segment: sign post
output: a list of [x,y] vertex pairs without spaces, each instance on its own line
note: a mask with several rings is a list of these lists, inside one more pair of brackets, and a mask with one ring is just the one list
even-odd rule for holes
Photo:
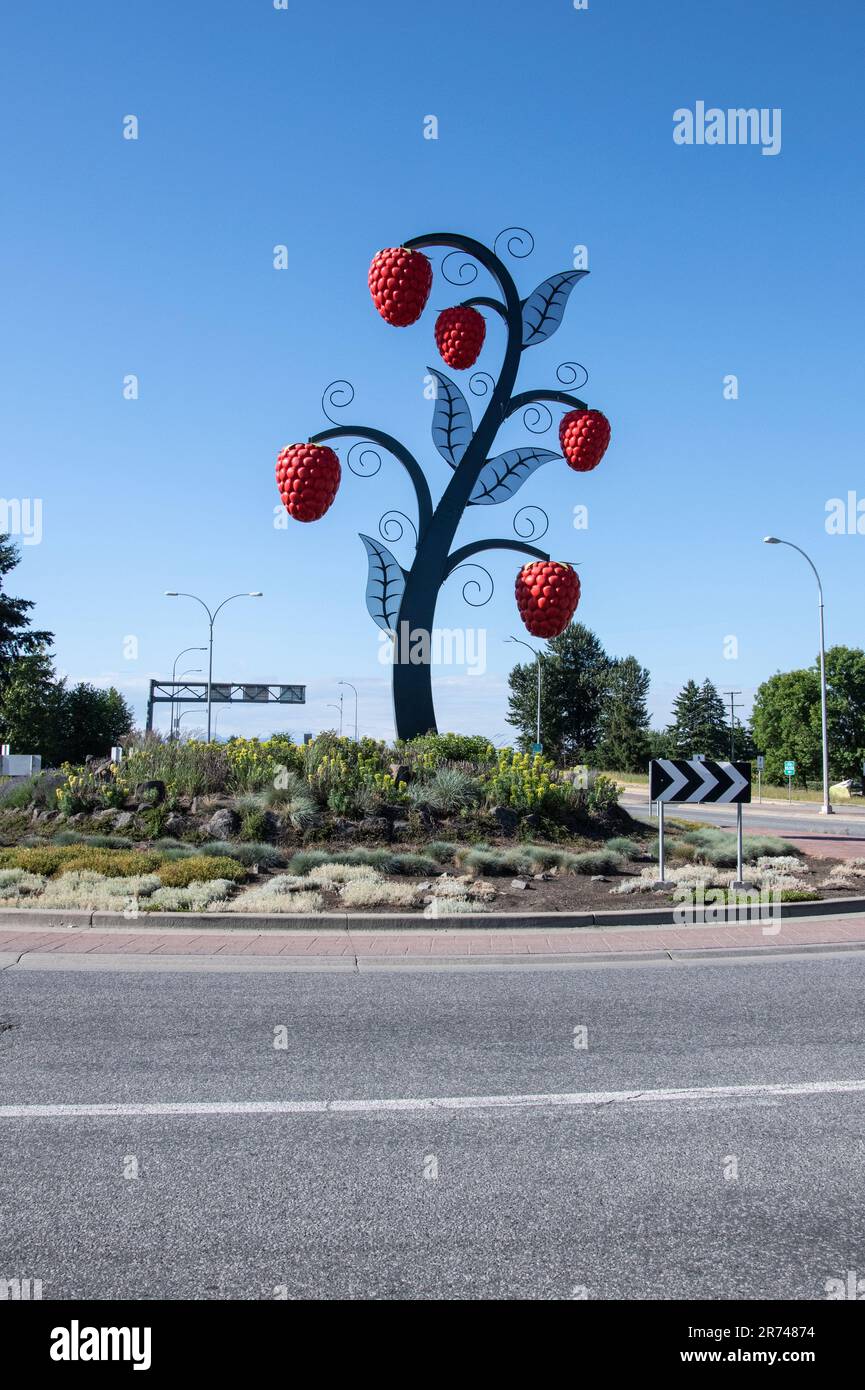
[[784,773],[788,780],[788,802],[792,801],[792,780],[796,772],[796,764],[795,760],[789,759],[784,762]]
[[689,759],[654,759],[649,764],[649,788],[650,800],[659,802],[659,883],[665,883],[664,828],[664,806],[666,802],[689,803],[737,804],[737,860],[738,878],[733,887],[743,887],[743,835],[742,804],[751,801],[751,763],[742,761],[724,762],[693,758]]
[[762,804],[762,797],[761,782],[762,774],[765,768],[765,755],[762,754],[758,754],[756,760],[758,780],[758,801]]

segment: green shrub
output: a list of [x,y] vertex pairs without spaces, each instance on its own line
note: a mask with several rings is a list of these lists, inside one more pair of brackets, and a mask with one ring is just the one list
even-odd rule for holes
[[150,735],[131,745],[122,764],[123,779],[131,785],[149,780],[160,780],[165,783],[170,797],[178,795],[192,797],[206,793],[218,793],[225,790],[228,783],[230,767],[225,745],[194,740],[165,742],[157,736]]
[[161,864],[158,870],[159,877],[166,887],[184,888],[193,883],[222,879],[240,882],[246,877],[247,869],[235,858],[200,855],[194,855],[187,858]]
[[[680,844],[692,846],[699,860],[717,867],[737,867],[737,850],[736,835],[713,827],[704,826],[694,830],[689,830],[679,839],[669,841],[674,854]],[[743,839],[743,861],[750,863],[763,856],[797,855],[801,853],[795,846],[784,840],[772,837],[745,835]],[[665,849],[668,842],[665,836]]]
[[627,837],[613,837],[605,842],[605,848],[613,853],[621,855],[627,859],[634,860],[642,858],[645,852],[644,848],[635,841]]
[[239,838],[243,841],[260,843],[268,831],[270,824],[267,811],[251,810],[243,814],[239,834]]
[[444,865],[453,864],[457,848],[455,844],[449,842],[433,841],[425,847],[426,853],[439,864]]
[[414,804],[426,806],[432,810],[444,815],[452,815],[468,809],[478,801],[480,796],[480,785],[475,777],[454,768],[440,767],[428,782],[415,784],[410,787],[408,794]]
[[586,803],[591,814],[603,815],[617,807],[621,789],[616,780],[600,772],[587,792]]
[[574,856],[572,866],[574,872],[585,874],[597,874],[606,875],[619,873],[626,867],[626,862],[620,855],[605,849],[582,852]]
[[124,877],[152,872],[159,864],[162,858],[158,854],[129,850],[125,851],[76,844],[72,845],[9,849],[0,850],[0,866],[22,868],[34,873],[52,877],[59,873],[82,870],[95,872],[110,877]]
[[34,800],[38,777],[34,776],[23,780],[15,779],[4,780],[0,785],[0,803],[4,808],[15,809],[22,809],[28,807]]
[[496,749],[484,735],[439,734],[424,735],[410,741],[398,740],[394,746],[395,761],[406,763],[413,771],[415,768],[432,771],[448,763],[465,763],[479,766],[492,766],[496,760]]
[[285,862],[285,854],[275,846],[265,842],[236,843],[225,841],[211,841],[192,852],[209,857],[227,857],[232,858],[247,866],[255,864],[269,868],[282,866]]
[[821,894],[815,890],[786,888],[780,891],[780,900],[782,903],[805,902],[817,901],[821,899]]
[[433,858],[418,854],[409,852],[394,854],[386,863],[383,871],[387,873],[427,877],[441,873],[441,865]]
[[144,912],[156,911],[206,911],[215,905],[225,903],[233,886],[233,882],[227,879],[216,879],[204,882],[196,881],[184,886],[165,886],[158,888],[139,905]]

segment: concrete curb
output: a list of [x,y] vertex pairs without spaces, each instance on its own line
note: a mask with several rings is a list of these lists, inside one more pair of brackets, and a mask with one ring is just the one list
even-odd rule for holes
[[[721,926],[774,921],[771,904],[760,907],[689,910],[681,906],[621,911],[578,913],[479,913],[431,918],[420,914],[361,914],[339,913],[299,914],[183,913],[141,913],[134,917],[115,912],[55,911],[40,909],[0,909],[0,929],[25,926],[46,928],[85,929],[114,928],[201,931],[317,930],[325,932],[472,930],[476,931],[563,930],[598,927],[678,926],[699,925]],[[779,910],[780,920],[865,913],[865,897],[782,904]]]

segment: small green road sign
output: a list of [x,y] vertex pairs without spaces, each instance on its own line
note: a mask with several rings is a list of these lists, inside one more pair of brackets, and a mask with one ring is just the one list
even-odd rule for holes
[[534,754],[541,754],[543,751],[543,745],[539,742],[534,742],[531,746],[531,752]]
[[796,764],[794,760],[786,760],[784,764],[784,775],[788,777],[794,776],[796,772]]

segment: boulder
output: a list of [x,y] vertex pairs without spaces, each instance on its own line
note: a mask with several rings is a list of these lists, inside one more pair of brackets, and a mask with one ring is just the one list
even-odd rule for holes
[[389,771],[391,776],[396,784],[403,783],[408,783],[411,779],[411,775],[410,768],[404,764],[395,763],[390,765]]
[[144,803],[148,807],[162,803],[165,799],[166,793],[166,786],[163,780],[157,779],[150,779],[137,784],[134,789],[132,799]]
[[409,822],[405,820],[395,820],[392,829],[392,834],[395,839],[406,839],[410,837],[412,832],[412,828]]
[[176,812],[172,812],[166,818],[164,828],[166,834],[175,837],[182,833],[186,826],[186,821],[184,816]]
[[533,886],[530,882],[524,879],[519,878],[512,881],[510,885],[511,889],[520,891],[529,889]]
[[124,830],[130,827],[134,818],[133,813],[128,811],[124,811],[117,814],[114,824],[114,829],[118,831]]
[[492,808],[491,814],[498,824],[499,828],[504,835],[509,836],[516,834],[519,822],[519,816],[514,810],[508,807],[499,806]]
[[390,824],[386,817],[365,817],[360,822],[358,828],[361,835],[370,838],[389,838]]
[[231,838],[237,831],[240,825],[240,819],[236,812],[229,808],[221,808],[213,813],[206,826],[206,832],[213,839],[222,840]]

